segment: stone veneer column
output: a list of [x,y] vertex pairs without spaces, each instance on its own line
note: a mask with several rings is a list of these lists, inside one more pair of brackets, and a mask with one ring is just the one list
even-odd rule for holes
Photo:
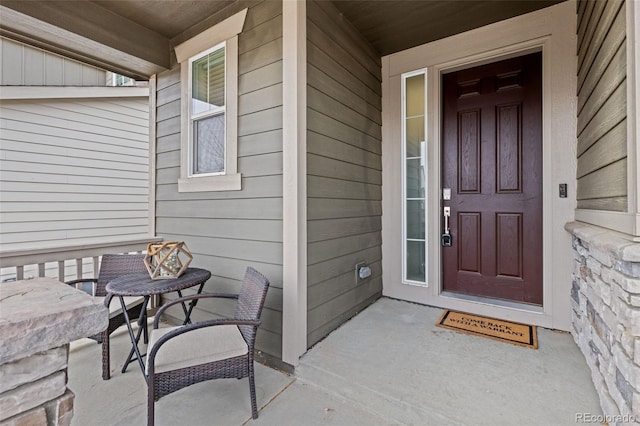
[[100,299],[95,299],[78,290],[51,278],[39,278],[31,280],[18,281],[0,284],[0,426],[47,425],[65,426],[70,424],[73,413],[73,394],[67,387],[67,367],[69,342],[101,332],[108,326],[108,311]]
[[621,234],[601,228],[573,221],[564,227],[572,234],[575,263],[571,292],[573,336],[587,360],[603,410],[610,424],[621,424],[640,423],[640,244]]

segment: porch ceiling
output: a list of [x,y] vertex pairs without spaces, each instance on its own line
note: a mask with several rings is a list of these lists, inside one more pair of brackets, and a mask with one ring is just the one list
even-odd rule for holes
[[[0,35],[20,41],[100,67],[139,79],[145,79],[170,67],[173,46],[196,34],[229,15],[229,11],[256,4],[258,0],[77,0],[2,0],[0,4]],[[378,0],[335,0],[334,4],[342,13],[371,43],[383,55],[388,54],[551,5],[564,0]]]
[[343,14],[383,56],[506,19],[557,4],[565,0],[407,0],[334,0],[334,4]]

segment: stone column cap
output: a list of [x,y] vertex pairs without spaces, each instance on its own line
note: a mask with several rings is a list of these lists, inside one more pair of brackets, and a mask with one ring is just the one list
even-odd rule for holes
[[0,364],[29,356],[46,350],[64,345],[74,340],[96,334],[106,329],[108,324],[108,310],[103,303],[103,298],[95,298],[53,278],[38,278],[0,284]]
[[593,225],[576,221],[565,224],[565,228],[569,233],[586,242],[604,251],[612,254],[621,260],[629,262],[640,262],[640,242],[636,241],[636,237]]

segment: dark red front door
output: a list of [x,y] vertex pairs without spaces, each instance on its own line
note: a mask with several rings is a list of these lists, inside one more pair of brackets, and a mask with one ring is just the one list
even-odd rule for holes
[[452,246],[442,247],[443,261],[443,291],[541,305],[542,301],[542,200],[541,52],[443,75],[443,188],[451,188],[451,200],[443,202],[443,207],[449,206],[451,210],[450,229]]

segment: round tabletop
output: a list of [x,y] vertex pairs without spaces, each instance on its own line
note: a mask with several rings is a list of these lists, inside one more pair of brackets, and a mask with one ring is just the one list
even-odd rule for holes
[[158,279],[152,279],[147,272],[141,273],[129,274],[118,277],[109,282],[106,286],[107,292],[117,296],[147,296],[171,292],[181,290],[204,283],[210,278],[211,274],[208,270],[197,268],[187,268],[183,274],[178,278]]

